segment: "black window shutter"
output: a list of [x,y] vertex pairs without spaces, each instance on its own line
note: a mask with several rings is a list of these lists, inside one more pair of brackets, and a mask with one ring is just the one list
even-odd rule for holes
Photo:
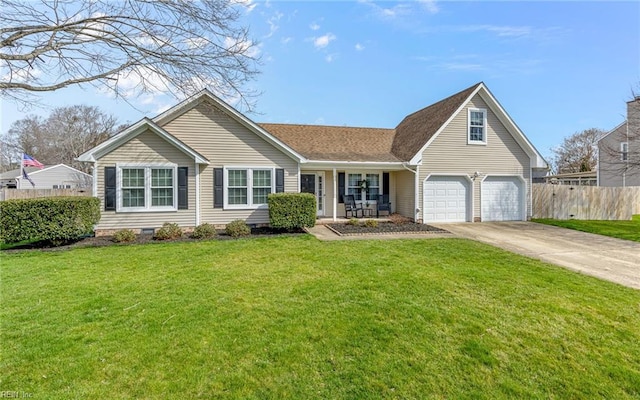
[[384,194],[388,194],[390,193],[389,182],[389,173],[387,172],[383,172],[383,189],[382,193]]
[[116,211],[116,167],[104,167],[104,186],[105,190],[104,197],[104,211]]
[[343,197],[345,194],[345,173],[343,172],[339,172],[338,175],[338,199],[339,203],[344,203],[344,201]]
[[223,168],[214,168],[214,208],[222,208],[224,203],[223,198],[224,193],[223,190],[224,179]]
[[276,185],[275,189],[276,193],[279,193],[284,192],[284,169],[276,169],[276,173],[275,177]]
[[178,167],[178,209],[188,209],[188,167]]

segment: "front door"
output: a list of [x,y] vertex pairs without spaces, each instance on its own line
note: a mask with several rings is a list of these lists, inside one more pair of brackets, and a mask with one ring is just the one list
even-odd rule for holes
[[317,216],[324,216],[324,173],[320,172],[321,173],[315,173],[301,174],[301,187],[300,189],[302,193],[310,193],[315,195],[317,200]]

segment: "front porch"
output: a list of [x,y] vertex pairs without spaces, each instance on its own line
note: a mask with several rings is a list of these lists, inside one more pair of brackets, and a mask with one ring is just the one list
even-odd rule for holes
[[385,195],[385,204],[390,205],[385,209],[380,209],[379,217],[385,217],[393,212],[414,219],[414,172],[396,163],[346,163],[335,168],[326,168],[326,165],[306,165],[300,172],[300,191],[316,195],[318,207],[317,212],[319,225],[331,222],[345,222],[349,220],[345,211],[344,196],[348,195],[353,197],[357,206],[364,209],[364,218],[388,222],[387,218],[376,218],[378,214],[377,204],[380,195]]

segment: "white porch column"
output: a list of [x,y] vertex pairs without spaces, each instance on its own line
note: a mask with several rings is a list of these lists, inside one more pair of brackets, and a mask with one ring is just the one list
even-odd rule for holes
[[336,168],[333,168],[333,197],[333,222],[337,221],[337,195],[338,191],[337,187],[337,183]]
[[195,161],[195,226],[200,225],[200,171],[199,164]]

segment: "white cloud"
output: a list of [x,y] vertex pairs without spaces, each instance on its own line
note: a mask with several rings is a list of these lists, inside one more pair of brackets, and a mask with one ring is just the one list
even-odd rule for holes
[[233,38],[229,37],[225,37],[224,44],[226,48],[232,51],[241,53],[249,57],[255,57],[260,54],[260,50],[259,46],[255,45],[251,40],[237,40]]
[[360,44],[361,43],[356,43],[355,48],[358,51],[363,51],[365,49],[364,45]]
[[208,42],[208,39],[203,37],[193,37],[195,38],[191,38],[185,39],[185,44],[187,45],[189,49],[196,49],[200,48],[205,47]]
[[312,22],[309,26],[309,27],[311,30],[316,31],[320,29],[320,25],[315,22]]
[[293,38],[291,37],[285,37],[281,39],[281,43],[283,44],[287,44],[293,40]]
[[283,13],[277,12],[266,21],[269,25],[270,29],[269,33],[265,36],[265,38],[269,38],[274,35],[274,34],[279,28],[279,22],[282,17],[283,17]]
[[329,63],[333,62],[337,57],[338,55],[338,53],[333,53],[325,56],[325,61]]
[[232,0],[232,5],[234,3],[243,7],[244,7],[247,12],[248,13],[252,12],[255,7],[257,7],[257,3],[256,3],[252,0]]
[[436,5],[436,0],[418,0],[418,1],[423,7],[425,9],[431,14],[435,14],[439,12],[439,8],[437,4]]
[[327,47],[330,43],[332,41],[336,39],[335,35],[331,33],[328,33],[324,35],[313,39],[314,45],[315,47],[319,49]]
[[323,125],[325,123],[325,119],[322,117],[318,117],[314,122],[314,124],[319,125]]

